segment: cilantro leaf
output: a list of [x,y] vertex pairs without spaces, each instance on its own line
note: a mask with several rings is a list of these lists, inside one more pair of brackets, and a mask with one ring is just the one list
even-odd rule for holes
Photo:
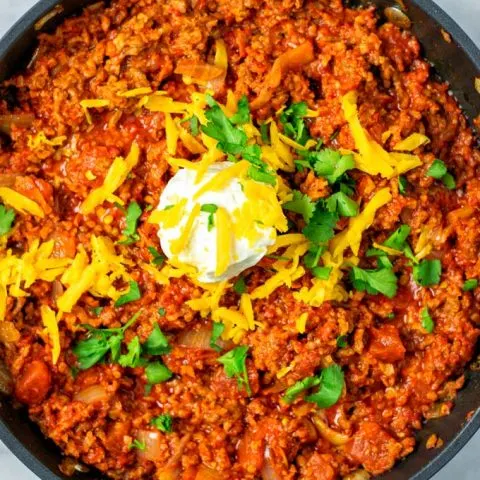
[[245,387],[246,392],[249,396],[252,394],[249,382],[246,364],[246,360],[249,347],[244,345],[236,347],[217,359],[224,367],[226,375],[230,378],[235,377],[239,388]]
[[14,209],[9,209],[3,205],[0,205],[0,236],[7,234],[11,229],[16,216]]
[[409,226],[403,223],[384,243],[385,246],[399,251],[404,251],[407,238],[411,230]]
[[311,245],[307,253],[303,258],[303,262],[307,268],[312,269],[317,266],[321,256],[326,250],[326,245]]
[[153,329],[147,340],[143,345],[144,352],[150,355],[161,355],[168,354],[171,350],[168,340],[163,333],[160,328],[158,324],[155,324]]
[[125,236],[130,237],[136,234],[137,224],[139,219],[142,214],[142,210],[137,202],[131,202],[127,208],[126,217],[126,227],[122,232]]
[[225,324],[218,322],[213,322],[211,337],[210,342],[209,344],[211,348],[218,352],[220,352],[223,348],[216,344],[218,340],[222,334],[225,328]]
[[313,215],[315,210],[315,203],[306,195],[297,190],[293,190],[293,199],[287,202],[283,206],[284,209],[296,213],[301,214],[306,222],[309,222]]
[[150,424],[155,427],[159,430],[164,433],[171,433],[173,430],[173,419],[171,415],[169,414],[163,414],[156,417],[151,420]]
[[454,177],[450,173],[446,173],[442,178],[441,180],[445,187],[450,190],[454,190],[456,187],[456,183]]
[[190,120],[190,129],[191,133],[193,136],[197,136],[199,133],[199,121],[197,116],[193,115]]
[[342,393],[344,385],[344,375],[339,365],[334,364],[323,369],[320,375],[305,378],[297,382],[291,387],[287,389],[282,399],[288,404],[292,403],[299,395],[308,390],[315,387],[320,387],[317,392],[307,396],[305,400],[316,404],[320,408],[328,408],[336,403],[339,399]]
[[426,173],[427,176],[432,177],[439,180],[447,173],[447,168],[444,162],[443,161],[439,159],[435,159],[431,165],[428,169]]
[[152,246],[148,246],[148,250],[152,256],[153,257],[151,262],[153,265],[160,266],[165,262],[166,257],[162,254],[156,249]]
[[332,184],[336,183],[348,170],[355,168],[355,164],[353,154],[343,155],[338,151],[329,148],[325,148],[318,151],[303,151],[298,153],[304,158],[313,169],[317,175],[326,178],[329,183]]
[[236,281],[233,286],[233,290],[239,295],[241,295],[246,292],[246,287],[245,280],[243,276],[240,276]]
[[260,126],[261,139],[263,144],[265,145],[269,145],[270,143],[269,133],[268,124],[266,123],[262,123]]
[[347,339],[346,335],[340,335],[342,336],[338,336],[336,340],[336,344],[338,348],[345,348],[348,346]]
[[131,302],[138,300],[141,298],[141,294],[138,283],[135,281],[130,281],[129,284],[130,289],[127,293],[118,298],[114,305],[116,306],[114,307],[119,307]]
[[90,308],[90,310],[94,315],[98,317],[101,313],[102,312],[104,307],[98,306],[99,307],[94,307]]
[[416,282],[420,285],[425,287],[435,285],[439,283],[441,275],[442,269],[441,263],[439,259],[423,259],[418,265],[414,265],[413,270],[413,277]]
[[308,111],[308,105],[304,102],[300,102],[298,103],[293,103],[281,113],[279,119],[283,127],[284,133],[287,136],[291,138],[299,144],[304,145],[310,137],[304,119]]
[[326,205],[327,209],[331,212],[337,212],[341,216],[348,217],[352,217],[358,215],[358,204],[354,200],[350,198],[344,193],[340,191],[326,198]]
[[211,231],[214,226],[214,215],[218,209],[218,206],[214,204],[203,204],[201,207],[201,211],[209,214],[208,217],[208,231]]
[[476,279],[469,279],[465,281],[462,289],[464,290],[462,291],[470,291],[475,289],[478,285],[478,280]]
[[128,353],[124,354],[119,357],[118,362],[121,366],[134,368],[139,366],[141,362],[140,355],[141,357],[141,347],[139,338],[136,335],[131,342],[127,345]]
[[398,186],[399,192],[401,195],[405,195],[408,186],[408,182],[405,177],[406,176],[399,176],[398,179]]
[[160,307],[158,310],[158,314],[162,317],[164,317],[166,314],[166,309],[164,307]]
[[137,449],[141,451],[145,451],[146,449],[146,442],[144,441],[139,441],[138,439],[134,439],[132,443],[130,444],[129,449],[129,450],[133,449]]
[[339,365],[334,364],[322,370],[321,375],[321,381],[319,391],[304,398],[306,401],[314,403],[320,408],[328,408],[334,405],[339,399],[342,393],[344,385],[344,373]]
[[112,361],[117,361],[120,353],[120,347],[124,337],[124,333],[138,318],[141,312],[137,312],[123,327],[108,329],[96,329],[87,324],[83,326],[89,330],[89,337],[77,343],[72,350],[76,356],[81,370],[87,369],[99,362],[103,360],[109,351]]
[[282,398],[285,403],[290,404],[302,393],[307,390],[321,384],[321,375],[308,377],[298,381],[292,386],[288,388]]
[[321,280],[328,280],[330,276],[331,270],[332,272],[332,267],[330,267],[322,266],[324,267],[316,266],[312,268],[311,267],[312,274],[317,278]]
[[255,181],[268,184],[274,186],[276,185],[276,178],[274,174],[263,170],[255,166],[250,166],[247,172],[248,177]]
[[434,322],[429,313],[428,307],[424,307],[421,312],[421,322],[422,326],[428,333],[432,333],[435,327],[435,326]]
[[218,141],[218,148],[226,153],[234,154],[241,154],[247,143],[247,136],[243,130],[235,127],[223,112],[218,104],[213,99],[213,98],[207,95],[207,100],[211,108],[204,113],[208,121],[207,125],[201,126],[201,130],[208,136]]
[[250,120],[250,111],[248,101],[248,99],[244,94],[238,102],[237,107],[237,111],[230,119],[231,123],[236,124],[234,125],[248,123]]
[[389,298],[393,298],[396,294],[397,290],[397,278],[392,269],[386,268],[382,268],[375,270],[368,270],[353,266],[350,273],[350,277],[354,287],[355,288],[360,291],[366,291],[370,294],[376,294],[381,293]]
[[329,241],[334,235],[334,228],[338,220],[338,214],[318,209],[317,208],[310,222],[303,230],[303,234],[313,243],[324,243]]
[[156,362],[149,363],[145,369],[145,373],[147,378],[148,384],[153,385],[164,382],[170,379],[174,375],[162,362],[158,361]]

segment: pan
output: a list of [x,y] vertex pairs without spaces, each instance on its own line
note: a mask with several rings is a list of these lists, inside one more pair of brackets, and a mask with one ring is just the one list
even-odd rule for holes
[[[473,128],[473,121],[480,113],[480,94],[475,87],[475,79],[480,77],[480,51],[454,21],[431,0],[376,0],[369,2],[376,5],[380,16],[384,15],[390,18],[400,10],[407,14],[413,32],[421,42],[424,55],[432,64],[435,74],[449,82],[451,92],[456,98]],[[418,445],[415,451],[390,471],[378,478],[384,480],[428,480],[459,452],[480,427],[480,373],[471,369],[466,372],[466,385],[458,394],[452,414],[443,418],[429,421],[417,435]],[[0,397],[0,438],[19,459],[42,480],[102,480],[102,476],[94,471],[76,473],[68,478],[58,467],[62,460],[61,452],[53,443],[45,438],[35,424],[29,420],[25,409],[16,409],[8,399]],[[51,31],[67,17],[77,13],[93,0],[41,0],[15,24],[0,42],[0,82],[27,65],[35,49],[37,34],[41,31]],[[443,448],[429,450],[425,448],[426,439],[435,432],[444,442]],[[361,0],[344,0],[352,7],[365,5]]]

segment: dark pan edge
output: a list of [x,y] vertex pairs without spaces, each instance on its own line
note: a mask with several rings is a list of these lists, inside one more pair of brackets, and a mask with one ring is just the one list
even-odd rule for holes
[[[40,0],[17,21],[0,40],[0,62],[8,66],[0,72],[0,81],[7,77],[18,68],[18,59],[25,55],[28,50],[28,45],[34,43],[36,33],[33,26],[41,18],[48,13],[57,5],[65,6],[65,12],[59,15],[60,19],[92,1],[86,0]],[[454,42],[467,56],[475,67],[478,75],[480,71],[480,50],[456,22],[447,13],[431,0],[413,0],[417,7],[430,17],[450,34]],[[428,480],[450,461],[467,443],[480,427],[480,408],[473,415],[465,424],[443,450],[412,476],[409,480]],[[28,442],[22,442],[0,418],[0,438],[14,455],[35,474],[42,480],[63,480],[40,460],[32,451]],[[465,104],[465,99],[458,98],[459,102]],[[463,390],[470,388],[469,381]],[[0,399],[0,409],[4,408]],[[382,4],[382,0],[373,2]],[[83,476],[79,478],[88,479]]]

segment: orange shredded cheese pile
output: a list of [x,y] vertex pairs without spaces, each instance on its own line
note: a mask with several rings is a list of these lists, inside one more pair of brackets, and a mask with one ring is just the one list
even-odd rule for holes
[[34,201],[10,188],[6,187],[0,187],[0,198],[4,203],[13,208],[17,211],[23,214],[30,214],[36,216],[40,218],[44,218],[44,212],[40,206]]

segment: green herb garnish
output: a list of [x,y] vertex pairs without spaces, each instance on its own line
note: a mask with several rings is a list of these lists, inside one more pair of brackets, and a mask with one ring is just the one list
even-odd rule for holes
[[397,290],[397,278],[391,268],[382,268],[374,270],[368,270],[353,266],[350,273],[350,277],[354,288],[360,291],[365,291],[370,294],[376,294],[380,293],[392,299],[396,294]]
[[157,384],[162,383],[170,379],[174,375],[162,362],[158,361],[154,362],[148,364],[145,369],[145,373],[147,378],[148,384],[153,385]]
[[284,134],[303,146],[310,137],[304,119],[308,111],[308,105],[304,102],[300,102],[298,103],[294,103],[280,113],[279,120],[283,126]]
[[137,312],[123,327],[107,329],[97,329],[93,328],[89,325],[82,325],[89,330],[89,338],[79,342],[72,350],[77,357],[80,369],[84,370],[89,368],[103,360],[106,355],[110,352],[111,361],[117,361],[120,355],[120,349],[124,336],[125,331],[138,319],[140,312]]
[[7,234],[11,229],[16,216],[15,211],[4,206],[5,205],[0,205],[0,236]]
[[401,195],[405,195],[408,186],[408,182],[406,178],[403,176],[399,176],[398,179],[398,185],[399,191]]
[[243,386],[249,396],[252,394],[249,382],[246,364],[246,360],[249,347],[244,345],[238,347],[236,347],[217,359],[221,363],[223,364],[226,375],[230,378],[235,377],[240,390]]
[[158,324],[155,324],[153,329],[147,340],[143,345],[143,348],[146,353],[150,355],[162,355],[170,353],[171,349],[168,340],[163,333],[160,328]]
[[165,256],[152,246],[149,246],[148,249],[149,252],[152,256],[153,257],[151,261],[152,264],[157,266],[161,266],[164,262],[166,258]]
[[128,292],[120,297],[119,297],[115,303],[115,307],[119,307],[131,302],[139,300],[141,298],[141,294],[138,283],[135,281],[130,281],[129,284],[130,288]]
[[463,291],[470,291],[475,289],[478,285],[478,280],[476,279],[469,279],[465,281],[463,287]]
[[425,174],[428,176],[434,178],[441,181],[448,189],[452,190],[456,188],[455,178],[449,173],[445,164],[442,160],[436,158]]
[[230,119],[231,123],[235,125],[239,125],[249,123],[250,119],[250,111],[247,97],[244,94],[238,102],[237,107],[237,111]]
[[156,417],[151,420],[150,424],[155,427],[159,430],[164,433],[171,433],[173,430],[173,417],[169,414],[163,414],[161,415]]
[[346,348],[348,345],[347,341],[347,337],[346,335],[342,335],[338,337],[337,336],[336,343],[337,347],[340,348]]
[[128,344],[127,349],[128,350],[126,354],[120,355],[118,362],[121,366],[126,367],[135,368],[141,365],[141,358],[142,349],[139,338],[137,336]]
[[429,311],[427,307],[426,307],[422,309],[421,314],[421,322],[422,326],[428,333],[432,333],[435,327],[435,326],[434,322],[429,313]]
[[164,317],[166,314],[166,309],[164,307],[160,307],[158,310],[158,314],[162,317]]
[[246,285],[245,280],[243,276],[240,276],[235,282],[233,286],[233,290],[239,295],[241,295],[246,292]]
[[313,215],[315,210],[315,203],[306,195],[297,190],[293,190],[293,199],[287,202],[283,206],[284,209],[302,215],[305,221],[305,222],[309,222]]
[[214,215],[217,211],[218,210],[218,206],[214,204],[203,204],[200,210],[203,212],[208,213],[208,231],[211,231],[214,226]]
[[211,348],[218,352],[219,352],[223,349],[217,343],[217,342],[224,331],[225,327],[226,326],[222,323],[218,322],[213,322],[211,337],[210,342],[209,344]]
[[442,267],[441,263],[439,259],[425,259],[413,266],[413,277],[416,282],[420,285],[425,287],[435,285],[439,283],[441,277]]
[[146,443],[147,442],[143,441],[142,442],[136,439],[130,444],[129,449],[129,450],[133,449],[137,449],[141,451],[145,451],[146,447]]

